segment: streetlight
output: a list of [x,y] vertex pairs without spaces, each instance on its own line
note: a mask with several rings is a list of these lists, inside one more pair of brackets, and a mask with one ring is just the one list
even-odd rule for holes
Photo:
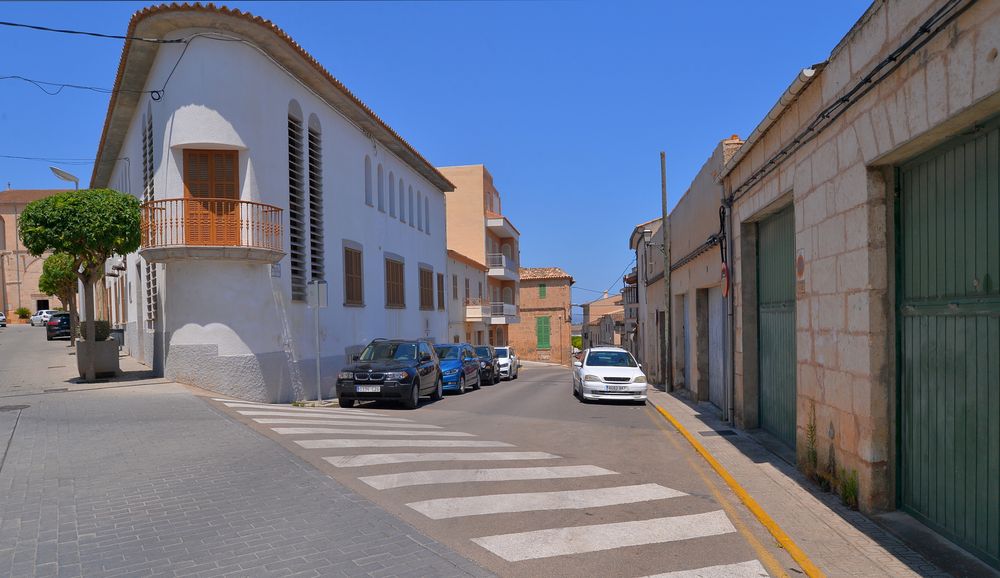
[[51,166],[49,168],[55,176],[62,180],[74,183],[76,189],[78,190],[79,178],[67,172],[55,167]]

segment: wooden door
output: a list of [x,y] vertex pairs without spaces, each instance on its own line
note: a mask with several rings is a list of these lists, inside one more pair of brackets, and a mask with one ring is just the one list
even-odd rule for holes
[[228,150],[206,150],[184,149],[185,218],[185,243],[191,245],[231,246],[240,244],[240,236],[238,168],[238,151]]

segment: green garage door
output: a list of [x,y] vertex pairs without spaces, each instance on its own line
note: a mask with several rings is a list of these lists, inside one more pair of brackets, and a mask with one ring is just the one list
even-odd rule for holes
[[902,508],[995,566],[1000,567],[1000,342],[1000,132],[995,121],[975,134],[947,144],[899,168],[898,253],[899,410],[898,501]]
[[796,370],[794,240],[794,209],[790,206],[760,222],[758,228],[758,269],[760,426],[794,449],[796,430]]

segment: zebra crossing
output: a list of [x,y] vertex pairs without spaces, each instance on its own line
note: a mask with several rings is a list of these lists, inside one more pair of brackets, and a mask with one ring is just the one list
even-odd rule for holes
[[[468,520],[489,520],[497,516],[531,515],[542,512],[564,512],[556,521],[590,509],[692,499],[689,494],[657,483],[631,483],[584,489],[553,489],[553,485],[594,478],[613,482],[621,473],[591,464],[561,465],[562,455],[522,448],[501,440],[478,439],[476,434],[443,428],[362,408],[300,408],[262,404],[219,398],[212,398],[230,410],[265,427],[278,436],[286,436],[300,448],[330,453],[320,458],[335,469],[349,475],[358,474],[355,479],[378,492],[415,491],[422,487],[455,488],[457,495],[404,502],[405,507],[429,520],[459,523]],[[518,526],[524,531],[470,534],[467,542],[510,564],[523,564],[566,556],[606,552],[623,548],[642,547],[734,535],[738,531],[723,510],[588,524],[549,524],[544,527]],[[761,562],[752,559],[650,575],[662,578],[736,578],[769,576]],[[521,483],[511,489],[524,488],[524,482],[546,484],[542,491],[487,491],[465,496],[476,483],[488,483],[490,489]],[[524,465],[504,466],[505,461]]]

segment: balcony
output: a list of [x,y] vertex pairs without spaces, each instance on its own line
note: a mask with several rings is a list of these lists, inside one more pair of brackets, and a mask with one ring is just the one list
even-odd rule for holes
[[491,316],[491,308],[490,304],[486,303],[479,299],[472,298],[466,300],[465,307],[466,307],[465,316],[465,320],[469,322],[481,322],[489,324]]
[[509,281],[519,281],[519,272],[517,262],[503,254],[499,253],[492,253],[487,254],[488,276],[498,279]]
[[500,238],[511,238],[515,239],[519,238],[519,231],[504,216],[489,212],[487,212],[486,221],[486,226],[488,230]]
[[490,324],[493,325],[516,323],[518,322],[518,310],[517,305],[499,302],[490,303]]
[[165,262],[196,259],[211,260],[234,260],[266,264],[278,262],[284,255],[283,248],[282,209],[265,204],[234,199],[210,198],[175,198],[146,202],[142,207],[141,238],[140,255],[149,262]]

